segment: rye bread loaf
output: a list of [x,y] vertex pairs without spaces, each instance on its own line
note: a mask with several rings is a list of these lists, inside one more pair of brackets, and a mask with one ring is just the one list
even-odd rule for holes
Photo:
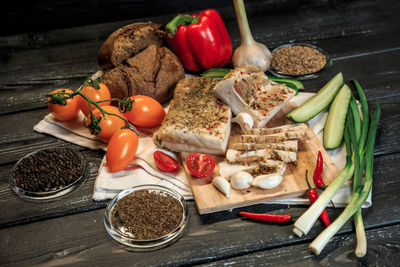
[[152,97],[161,103],[164,103],[170,100],[172,96],[172,91],[176,83],[185,76],[184,70],[182,64],[172,51],[165,47],[158,47],[154,43],[144,50],[128,59],[122,64],[112,69],[105,72],[102,79],[109,89],[112,97],[123,99],[125,97],[140,94]]
[[164,33],[161,29],[162,24],[158,24],[149,22],[139,22],[127,25],[115,31],[109,36],[100,49],[98,56],[98,65],[104,69],[109,69],[120,65],[130,58],[151,45],[155,45],[160,48],[163,44],[163,39]]

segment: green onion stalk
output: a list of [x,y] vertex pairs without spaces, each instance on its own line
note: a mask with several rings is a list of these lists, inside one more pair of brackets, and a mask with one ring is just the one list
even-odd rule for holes
[[[346,157],[346,163],[345,167],[341,170],[337,177],[333,180],[314,203],[310,206],[308,210],[301,215],[295,222],[293,231],[296,235],[300,237],[307,234],[311,229],[315,222],[316,222],[320,215],[327,205],[332,199],[338,190],[353,176],[355,164],[355,153],[352,153],[351,144],[357,141],[353,138],[350,138],[350,134],[345,131],[344,134],[344,138],[346,145],[347,156]],[[346,130],[348,127],[349,122],[346,121]]]
[[[318,255],[329,241],[340,229],[350,218],[355,213],[360,210],[361,207],[367,198],[370,193],[372,186],[373,162],[375,139],[377,129],[381,113],[380,107],[378,101],[376,104],[376,110],[372,118],[368,133],[368,139],[365,154],[365,180],[364,185],[360,186],[355,192],[352,197],[350,202],[337,219],[319,235],[317,237],[310,245],[310,249],[316,254]],[[350,131],[354,133],[351,135],[355,135],[354,127],[350,127]]]

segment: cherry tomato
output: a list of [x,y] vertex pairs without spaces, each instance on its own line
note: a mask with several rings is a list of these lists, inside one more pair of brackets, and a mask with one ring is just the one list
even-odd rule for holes
[[158,150],[154,152],[153,156],[158,169],[164,172],[174,172],[178,170],[180,165],[179,162],[167,154],[161,151]]
[[209,176],[213,171],[215,167],[215,162],[214,158],[210,155],[193,152],[188,155],[186,159],[186,164],[188,169],[193,176],[200,178]]
[[138,147],[138,137],[136,133],[129,129],[120,129],[113,134],[108,144],[106,155],[106,159],[109,171],[112,172],[117,172],[123,170],[134,158],[136,154]]
[[[97,102],[98,101],[106,100],[111,98],[111,96],[109,90],[106,85],[100,82],[99,84],[100,88],[98,90],[94,87],[89,85],[85,85],[81,90],[82,93],[90,99]],[[80,107],[82,111],[87,117],[90,112],[89,105],[89,104],[82,96],[78,95],[78,98],[80,103]],[[111,104],[109,100],[106,102],[97,103],[101,106],[108,106]],[[93,111],[94,108],[96,107],[91,104],[90,105]]]
[[[62,121],[68,121],[73,119],[76,118],[80,110],[79,101],[77,97],[76,96],[74,97],[66,100],[66,104],[65,106],[58,104],[48,104],[48,108],[50,112],[57,120]],[[73,93],[73,91],[69,89],[64,89],[60,88],[62,89],[57,89],[51,92],[51,94],[53,94],[62,90],[65,90],[66,93]],[[51,97],[47,97],[47,101],[50,101]]]
[[142,95],[136,95],[129,98],[135,101],[132,106],[132,110],[124,112],[126,117],[127,117],[128,121],[137,126],[147,128],[151,128],[159,126],[162,122],[165,116],[165,112],[161,104],[154,99],[150,97]]
[[[97,109],[93,110],[93,114],[94,118],[101,116],[101,119],[99,125],[101,129],[101,132],[96,136],[98,137],[107,140],[111,138],[113,134],[125,126],[125,121],[117,116],[105,114],[106,118],[104,119],[100,110],[96,108]],[[123,115],[116,106],[102,106],[101,108],[105,111],[114,114],[118,115],[123,118]],[[89,115],[85,124],[88,125],[90,124],[90,117]]]

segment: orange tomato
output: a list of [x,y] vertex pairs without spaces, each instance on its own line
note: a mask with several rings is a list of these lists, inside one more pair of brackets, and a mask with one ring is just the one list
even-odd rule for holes
[[[106,85],[100,82],[99,85],[99,90],[92,86],[88,85],[83,86],[81,90],[82,93],[86,96],[93,101],[101,101],[106,100],[111,98],[111,96],[109,90]],[[89,104],[82,96],[78,95],[78,98],[80,103],[80,107],[85,116],[88,116],[90,112]],[[98,105],[103,106],[108,106],[111,104],[110,101],[106,101],[108,102],[104,102],[98,103]],[[96,108],[94,105],[90,104],[90,106],[92,110]]]
[[[106,117],[105,120],[100,110],[96,108],[93,112],[93,114],[94,118],[101,117],[99,124],[101,131],[97,136],[98,137],[107,140],[111,138],[113,134],[125,126],[125,121],[117,116],[105,114]],[[101,108],[106,112],[118,115],[124,119],[123,114],[119,111],[117,107],[111,106],[102,106]],[[88,125],[91,123],[89,115],[85,124]]]
[[114,133],[110,140],[108,144],[106,155],[106,159],[109,171],[112,172],[117,172],[123,170],[134,158],[136,154],[138,147],[138,137],[135,132],[129,129],[121,129]]
[[146,128],[150,128],[160,126],[165,116],[165,112],[161,104],[154,99],[150,97],[142,95],[137,95],[129,97],[134,101],[131,111],[127,111],[124,113],[129,122],[137,126]]
[[[65,106],[58,104],[48,104],[48,108],[50,112],[57,120],[62,121],[68,121],[76,118],[80,110],[79,99],[75,96],[72,98],[70,98],[66,100],[66,104]],[[73,93],[73,91],[69,89],[65,89],[61,88],[55,90],[50,93],[52,95],[55,93],[63,90],[67,93]],[[50,101],[51,97],[47,97],[47,101]],[[67,95],[65,94],[63,95],[67,97]]]

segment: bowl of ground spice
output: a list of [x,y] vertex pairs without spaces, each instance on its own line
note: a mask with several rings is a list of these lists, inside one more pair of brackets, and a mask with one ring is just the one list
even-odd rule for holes
[[77,149],[67,148],[46,148],[29,153],[19,160],[13,167],[9,176],[9,181],[11,189],[19,196],[26,199],[35,200],[41,200],[52,199],[67,194],[76,188],[87,176],[87,162]]
[[319,77],[324,72],[332,65],[328,54],[318,47],[309,44],[300,43],[296,44],[291,44],[283,45],[273,50],[272,53],[273,58],[269,72],[278,77],[287,78],[295,78],[301,80],[311,79]]
[[104,222],[106,230],[114,240],[123,245],[125,249],[133,251],[152,251],[160,249],[169,245],[175,242],[184,234],[188,221],[188,209],[187,204],[182,195],[174,190],[158,185],[142,185],[124,190],[111,200],[106,209]]

